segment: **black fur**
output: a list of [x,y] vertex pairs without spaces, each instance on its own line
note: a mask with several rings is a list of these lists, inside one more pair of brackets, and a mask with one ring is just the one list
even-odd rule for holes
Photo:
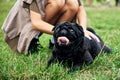
[[[76,23],[65,22],[63,23],[59,23],[55,26],[53,30],[54,30],[54,34],[53,34],[55,42],[55,43],[51,57],[48,62],[48,66],[47,64],[48,68],[50,64],[56,61],[60,62],[58,63],[66,64],[71,68],[70,71],[72,71],[76,70],[81,67],[84,63],[88,65],[88,64],[92,63],[95,58],[101,51],[106,51],[104,52],[110,53],[111,51],[111,49],[104,45],[104,44],[101,38],[97,35],[93,29],[89,28],[87,29],[96,35],[100,40],[100,42],[98,42],[94,39],[91,39],[91,40],[85,37],[84,34],[82,27]],[[65,43],[58,44],[60,43],[57,42],[57,38],[63,36],[64,36],[68,38],[70,42],[67,46]]]

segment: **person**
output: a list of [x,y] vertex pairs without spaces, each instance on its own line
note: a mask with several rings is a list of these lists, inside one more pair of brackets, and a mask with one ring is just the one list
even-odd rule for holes
[[91,6],[92,2],[92,0],[86,0],[87,4],[87,6]]
[[120,0],[115,0],[115,6],[119,6],[118,5],[120,1]]
[[86,26],[87,22],[85,9],[84,8],[82,4],[81,5],[81,0],[17,0],[17,1],[13,7],[10,11],[2,27],[2,31],[3,30],[5,34],[4,38],[7,43],[12,50],[19,53],[31,53],[35,50],[33,49],[37,49],[38,40],[42,33],[51,34],[52,36],[53,32],[52,30],[56,23],[61,22],[67,21],[74,22],[78,21],[78,25],[79,23],[83,28],[86,38],[87,36],[90,40],[92,36],[94,38],[97,40],[98,40],[97,37],[90,32],[86,30]]

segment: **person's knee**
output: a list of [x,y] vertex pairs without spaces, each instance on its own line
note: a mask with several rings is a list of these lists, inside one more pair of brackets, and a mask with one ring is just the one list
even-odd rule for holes
[[59,10],[63,8],[65,4],[65,1],[63,0],[48,0],[48,4],[52,5],[50,6],[56,8]]
[[56,0],[57,7],[60,9],[62,9],[64,7],[65,3],[65,1],[63,0]]
[[70,2],[71,1],[67,2],[66,3],[66,8],[67,6],[66,10],[68,10],[72,12],[77,12],[79,7],[80,6],[76,3]]

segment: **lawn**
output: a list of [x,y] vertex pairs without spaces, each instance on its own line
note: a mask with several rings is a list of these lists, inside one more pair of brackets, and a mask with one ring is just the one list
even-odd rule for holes
[[[52,65],[50,68],[46,69],[46,67],[47,61],[50,56],[52,50],[48,48],[49,44],[49,40],[51,37],[51,35],[43,34],[40,38],[40,43],[42,44],[43,48],[40,49],[39,53],[35,53],[31,55],[27,56],[23,54],[17,54],[11,51],[7,45],[4,41],[3,36],[4,34],[2,30],[0,29],[0,73],[0,79],[3,80],[120,80],[120,50],[119,52],[120,46],[120,7],[117,8],[115,7],[108,8],[108,7],[87,8],[86,6],[85,10],[86,9],[88,20],[88,26],[92,27],[101,37],[105,43],[107,45],[111,47],[112,49],[112,53],[108,55],[102,53],[95,59],[94,63],[88,66],[83,66],[83,70],[79,70],[70,74],[67,74],[67,72],[68,68],[61,65],[56,64],[58,63]],[[0,28],[2,25],[4,20],[12,6],[16,0],[11,0],[7,2],[7,1],[2,0],[0,3],[0,8],[1,6],[0,13]]]

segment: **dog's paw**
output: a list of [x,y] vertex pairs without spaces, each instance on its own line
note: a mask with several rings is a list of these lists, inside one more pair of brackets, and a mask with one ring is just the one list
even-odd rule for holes
[[82,64],[79,64],[75,65],[69,69],[67,73],[71,73],[81,69],[82,68]]

